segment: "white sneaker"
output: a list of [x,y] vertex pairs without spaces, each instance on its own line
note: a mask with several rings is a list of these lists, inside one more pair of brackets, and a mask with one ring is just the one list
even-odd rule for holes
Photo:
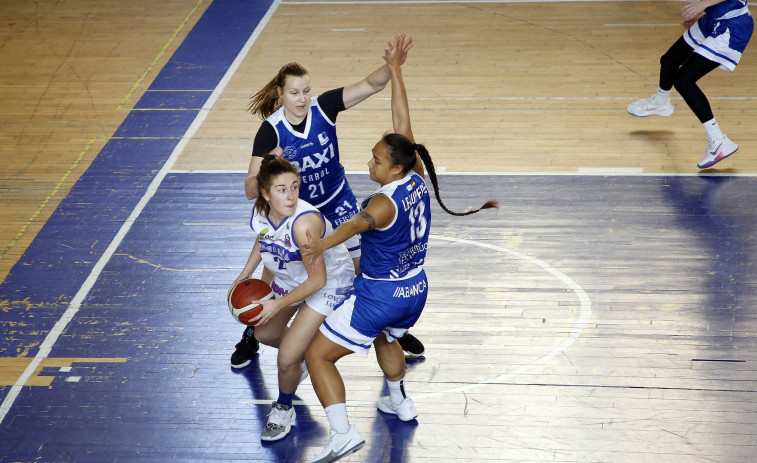
[[274,401],[268,416],[268,420],[266,425],[261,434],[261,440],[266,441],[274,441],[284,438],[290,432],[292,424],[294,423],[296,416],[293,406],[287,406]]
[[628,112],[633,115],[639,117],[645,117],[651,115],[655,115],[667,117],[673,114],[674,108],[669,100],[663,104],[659,104],[655,103],[654,96],[629,104],[627,107]]
[[313,459],[310,463],[325,463],[334,461],[340,458],[351,454],[357,451],[364,446],[365,442],[357,431],[354,425],[351,425],[347,433],[337,433],[332,430],[330,439],[327,445],[320,454]]
[[389,396],[383,396],[378,399],[377,404],[377,408],[384,413],[394,414],[398,416],[401,421],[410,421],[416,418],[418,414],[413,402],[411,398],[407,397],[398,405],[393,404]]
[[698,162],[697,166],[702,169],[710,167],[729,156],[737,151],[738,145],[734,143],[724,135],[723,140],[718,140],[708,139],[708,144],[703,158]]

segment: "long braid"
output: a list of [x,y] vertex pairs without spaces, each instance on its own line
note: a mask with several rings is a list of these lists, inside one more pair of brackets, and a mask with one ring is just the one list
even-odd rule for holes
[[452,215],[457,216],[467,216],[478,212],[484,209],[497,208],[499,206],[497,201],[488,201],[478,209],[464,212],[456,212],[449,209],[447,207],[443,202],[440,196],[437,177],[433,162],[427,149],[421,144],[414,144],[413,147],[417,152],[424,164],[433,185],[436,199],[443,210]]

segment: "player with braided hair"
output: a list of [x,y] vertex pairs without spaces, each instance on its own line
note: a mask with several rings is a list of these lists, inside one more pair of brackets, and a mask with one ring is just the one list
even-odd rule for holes
[[317,258],[326,250],[338,245],[357,234],[361,235],[360,273],[354,281],[350,294],[329,314],[306,351],[306,360],[315,392],[324,408],[331,427],[331,436],[326,448],[312,461],[321,463],[332,461],[359,450],[365,442],[347,417],[345,387],[336,365],[339,359],[354,352],[366,354],[374,346],[378,362],[385,376],[390,395],[378,399],[377,408],[383,412],[395,414],[403,421],[413,420],[418,415],[411,399],[406,396],[404,385],[405,365],[402,348],[395,341],[417,322],[426,301],[429,285],[423,268],[430,230],[430,196],[424,180],[424,164],[436,191],[436,198],[445,211],[455,215],[466,215],[497,206],[496,202],[490,200],[477,210],[464,213],[451,212],[441,201],[433,163],[426,148],[414,140],[410,123],[408,103],[400,67],[414,41],[401,34],[389,46],[384,56],[391,73],[393,133],[384,135],[372,150],[372,157],[368,164],[371,179],[381,186],[362,203],[362,211],[337,227],[333,233],[322,238],[307,233],[308,242],[299,244],[304,260]]

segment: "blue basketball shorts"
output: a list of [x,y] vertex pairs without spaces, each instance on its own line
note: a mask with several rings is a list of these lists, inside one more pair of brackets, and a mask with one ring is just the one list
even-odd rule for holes
[[712,18],[708,15],[704,15],[684,33],[683,37],[696,53],[710,60],[719,64],[722,69],[733,71],[740,60],[742,54],[750,40],[753,32],[754,24],[752,17],[748,12],[727,19],[719,18]]
[[334,342],[357,353],[367,354],[374,340],[383,332],[390,343],[400,337],[417,322],[425,305],[428,292],[428,283],[425,272],[421,270],[416,276],[402,280],[371,280],[360,275],[355,279],[353,289],[344,301],[329,314],[320,328],[321,333]]

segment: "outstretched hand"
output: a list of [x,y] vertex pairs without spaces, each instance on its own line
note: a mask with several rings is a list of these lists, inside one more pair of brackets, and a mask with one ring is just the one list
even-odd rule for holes
[[303,262],[307,260],[310,265],[312,265],[318,257],[323,253],[322,244],[322,240],[317,238],[313,237],[309,229],[306,229],[307,243],[300,243],[299,245]]
[[388,65],[396,64],[401,65],[405,63],[409,51],[414,44],[412,37],[408,37],[403,33],[396,35],[393,43],[390,41],[386,42],[388,47],[385,51],[383,58]]

